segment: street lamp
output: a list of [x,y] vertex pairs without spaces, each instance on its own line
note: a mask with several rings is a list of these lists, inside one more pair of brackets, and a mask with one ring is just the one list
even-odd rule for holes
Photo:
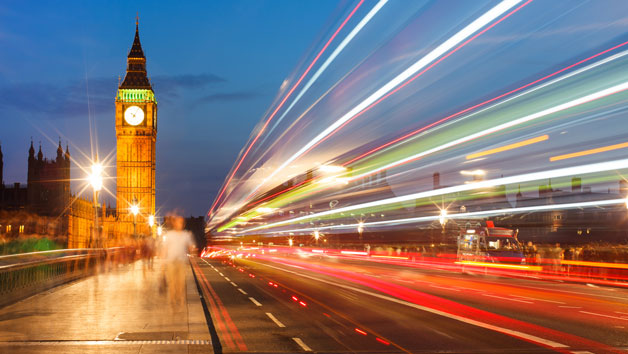
[[153,232],[153,227],[155,224],[155,216],[153,215],[149,215],[148,219],[148,223],[150,228],[150,236],[153,237],[154,237]]
[[163,229],[161,225],[160,224],[157,228],[157,233],[158,237],[161,237],[163,232]]
[[98,162],[96,157],[96,161],[91,167],[91,173],[89,176],[89,182],[92,187],[93,191],[94,215],[94,230],[93,234],[96,240],[97,247],[100,247],[100,237],[98,221],[98,195],[100,190],[102,189],[103,183],[102,173],[103,169],[102,165]]
[[446,218],[448,214],[446,209],[441,209],[439,217],[439,223],[444,227],[445,223],[446,225],[447,219]]
[[137,204],[137,199],[135,198],[133,199],[133,203],[130,207],[130,210],[133,215],[133,234],[134,238],[137,238],[136,227],[136,217],[139,212],[139,207]]
[[359,234],[359,238],[361,242],[362,239],[362,234],[364,230],[364,224],[361,220],[358,224],[358,226],[357,230]]
[[319,231],[317,230],[315,230],[314,233],[314,237],[317,245],[318,245],[318,241],[320,237]]

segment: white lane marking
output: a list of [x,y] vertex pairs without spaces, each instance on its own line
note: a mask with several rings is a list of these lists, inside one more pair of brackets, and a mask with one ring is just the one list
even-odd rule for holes
[[465,323],[479,327],[510,335],[514,337],[525,339],[532,342],[541,344],[555,348],[567,348],[567,345],[525,333],[518,331],[500,327],[461,316],[452,314],[442,311],[412,303],[407,301],[381,294],[376,293],[351,286],[337,283],[323,279],[304,274],[259,262],[256,263],[272,268],[297,275],[303,278],[307,278],[334,286],[347,289],[374,297],[382,299],[438,315]]
[[530,297],[523,296],[510,294],[512,296],[525,299],[546,302],[560,304],[566,304],[565,302],[549,300],[542,299]]
[[287,327],[282,323],[276,318],[275,317],[272,313],[267,312],[266,315],[279,327],[283,327],[281,328]]
[[227,281],[231,281],[228,277],[224,277],[225,280]]
[[570,353],[577,354],[594,354],[594,353],[587,351],[573,351]]
[[262,306],[262,304],[260,303],[252,297],[249,297],[249,300],[252,302],[257,306]]
[[458,291],[458,292],[462,290],[458,289],[456,289],[447,287],[443,287],[434,285],[429,285],[430,287],[435,288],[443,289],[445,290]]
[[601,314],[592,312],[584,311],[579,311],[579,312],[587,314],[593,315],[610,318],[617,319],[621,320],[628,321],[628,318],[623,317],[619,317],[615,316]]
[[240,288],[236,289],[242,293],[242,294],[247,295],[247,293],[242,289]]
[[237,284],[233,282],[231,282],[229,283],[235,287],[237,287]]
[[563,308],[567,308],[571,309],[582,308],[579,306],[559,306],[557,307]]
[[[576,294],[588,296],[592,296],[605,298],[609,298],[621,300],[626,300],[625,297],[614,296],[610,295],[599,294],[588,292],[574,291],[558,289],[550,287],[535,286],[523,285],[519,284],[518,287],[525,288],[533,289],[543,291],[558,292],[563,293]],[[495,282],[486,282],[490,284],[495,284]],[[451,277],[455,280],[456,278]]]
[[223,273],[219,272],[220,277],[221,276],[224,276]]
[[614,312],[620,314],[628,315],[628,313],[624,312],[616,311]]
[[503,297],[495,295],[487,294],[482,294],[480,295],[490,297],[497,298],[512,301],[525,303],[532,304],[534,303],[530,301],[528,301]]
[[295,337],[291,338],[305,351],[312,351],[312,349],[303,342],[300,338]]

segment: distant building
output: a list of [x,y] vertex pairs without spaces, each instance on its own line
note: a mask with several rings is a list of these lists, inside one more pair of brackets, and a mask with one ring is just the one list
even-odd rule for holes
[[[70,190],[70,154],[67,145],[64,153],[60,142],[57,151],[57,157],[53,160],[45,159],[40,147],[36,156],[32,141],[28,153],[27,186],[17,183],[7,186],[0,183],[0,238],[9,239],[24,235],[35,235],[52,237],[69,247],[86,247],[92,238],[94,214],[93,202],[73,195]],[[4,181],[3,176],[4,167],[0,151],[0,180]]]

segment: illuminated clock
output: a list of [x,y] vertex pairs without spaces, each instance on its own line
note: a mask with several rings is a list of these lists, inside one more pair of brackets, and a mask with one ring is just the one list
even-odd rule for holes
[[124,118],[126,122],[130,125],[134,126],[138,125],[143,122],[144,118],[144,114],[143,110],[139,107],[137,106],[131,106],[126,109],[124,114]]

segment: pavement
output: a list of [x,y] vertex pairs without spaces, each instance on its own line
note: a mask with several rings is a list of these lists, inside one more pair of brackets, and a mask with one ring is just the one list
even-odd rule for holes
[[0,352],[5,353],[146,353],[213,353],[212,341],[196,283],[190,265],[185,268],[186,297],[178,303],[170,303],[163,285],[163,272],[165,265],[156,259],[152,270],[146,269],[141,261],[118,267],[87,278],[54,288],[0,309]]

